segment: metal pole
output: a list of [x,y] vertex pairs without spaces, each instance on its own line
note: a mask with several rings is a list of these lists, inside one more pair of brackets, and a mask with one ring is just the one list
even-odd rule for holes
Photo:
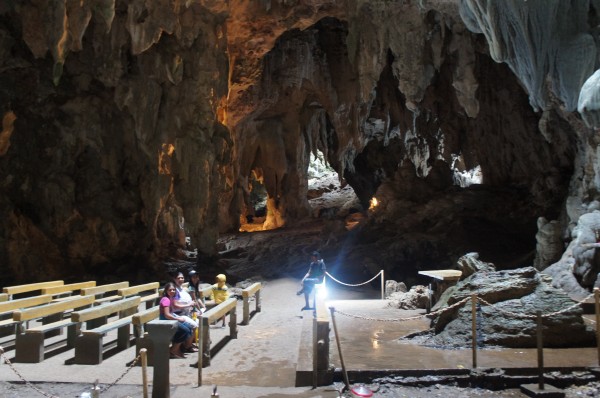
[[197,345],[198,347],[197,370],[197,379],[198,387],[202,386],[202,370],[203,364],[204,332],[204,319],[200,316],[198,324],[198,336],[199,336]]
[[384,270],[381,270],[381,299],[384,300],[385,298],[384,289],[385,291],[384,282]]
[[143,398],[148,398],[148,388],[147,367],[147,349],[143,347],[140,351],[142,370],[143,395]]
[[542,326],[543,328],[542,320],[541,311],[537,311],[537,343],[538,365],[538,376],[539,380],[538,382],[539,386],[539,390],[544,390],[544,379],[543,370],[544,366],[543,353],[543,345]]
[[595,305],[596,328],[596,336],[597,348],[598,360],[599,366],[600,364],[600,289],[595,287],[594,291]]
[[476,293],[471,295],[472,311],[472,367],[477,369],[477,326],[476,315],[477,297]]
[[318,337],[317,336],[318,330],[316,317],[313,317],[313,337],[312,341],[313,349],[313,389],[316,389],[318,386],[318,354],[317,341]]
[[341,363],[346,390],[350,389],[348,376],[347,373],[343,358],[339,336],[335,319],[335,314],[334,316],[335,308],[333,307],[329,307],[331,314],[334,331],[336,339],[336,343],[337,345]]

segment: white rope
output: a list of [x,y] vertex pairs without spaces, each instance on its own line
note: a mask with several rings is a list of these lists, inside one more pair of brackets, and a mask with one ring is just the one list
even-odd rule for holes
[[351,287],[355,287],[364,285],[371,282],[372,281],[379,277],[383,271],[381,271],[369,280],[365,282],[357,284],[350,284],[342,282],[333,277],[329,272],[326,272],[327,277],[328,276],[334,281],[340,284]]

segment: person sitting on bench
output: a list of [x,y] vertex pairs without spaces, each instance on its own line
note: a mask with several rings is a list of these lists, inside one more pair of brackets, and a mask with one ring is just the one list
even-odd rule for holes
[[[206,308],[211,308],[216,306],[226,301],[229,297],[229,293],[228,288],[226,284],[226,276],[223,274],[219,274],[215,277],[216,283],[212,285],[211,300],[205,302]],[[221,318],[223,328],[225,325],[225,316]]]
[[173,320],[178,321],[178,327],[172,339],[172,345],[170,351],[170,358],[184,358],[184,352],[198,352],[192,345],[193,339],[193,328],[186,323],[186,317],[177,315],[173,312],[177,291],[175,284],[169,281],[164,287],[163,296],[160,301],[159,307],[160,305],[159,320]]

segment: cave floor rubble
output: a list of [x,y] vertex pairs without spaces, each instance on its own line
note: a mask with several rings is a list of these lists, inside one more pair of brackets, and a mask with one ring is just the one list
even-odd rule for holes
[[[376,289],[369,292],[346,288],[332,290],[326,306],[335,308],[335,319],[340,337],[340,345],[351,384],[362,382],[372,387],[378,397],[524,397],[517,385],[537,382],[536,349],[482,349],[477,352],[477,369],[472,370],[472,353],[470,349],[444,349],[420,346],[401,339],[404,335],[427,329],[428,321],[423,311],[407,311],[391,308]],[[303,350],[308,350],[305,333],[312,320],[312,311],[302,311],[303,297],[295,296],[299,281],[289,278],[266,281],[262,293],[262,311],[252,315],[249,325],[238,325],[238,339],[227,340],[228,329],[215,328],[210,330],[213,347],[221,346],[213,356],[211,366],[202,369],[202,386],[197,387],[198,373],[195,354],[188,354],[187,358],[170,360],[171,397],[210,396],[215,385],[221,397],[338,397],[343,380],[340,359],[332,326],[330,348],[330,362],[333,366],[333,385],[316,387],[295,387],[297,370],[306,367]],[[142,397],[142,367],[127,368],[135,355],[135,346],[105,358],[101,365],[65,365],[73,356],[73,351],[57,349],[40,364],[15,363],[11,365],[0,363],[0,397],[38,396],[36,389],[55,397],[79,396],[90,389],[96,379],[103,390],[100,397]],[[545,377],[549,384],[566,389],[567,397],[584,396],[600,396],[597,371],[599,353],[593,348],[544,349]],[[8,349],[3,357],[14,360],[14,350]],[[148,371],[148,380],[152,383],[152,367]],[[59,343],[64,336],[47,341]]]

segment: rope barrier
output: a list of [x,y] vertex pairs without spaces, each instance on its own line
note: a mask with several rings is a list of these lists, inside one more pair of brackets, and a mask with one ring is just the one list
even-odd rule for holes
[[381,271],[372,278],[369,280],[365,282],[357,284],[350,284],[342,282],[333,277],[330,273],[326,271],[325,274],[331,278],[334,281],[342,285],[351,287],[355,287],[364,285],[371,282],[380,276],[383,271]]
[[[51,398],[60,398],[60,397],[45,392],[34,385],[30,382],[16,369],[12,363],[4,354],[4,349],[0,346],[0,358],[3,362],[9,366],[9,367],[26,386],[34,390],[40,394],[46,397]],[[138,354],[138,356],[134,359],[130,365],[115,381],[99,391],[101,392],[105,392],[115,385],[136,365],[140,358],[142,354]]]
[[[359,315],[346,313],[342,311],[336,310],[336,312],[342,315],[353,318],[371,321],[386,322],[401,322],[418,319],[426,317],[434,317],[444,312],[452,309],[465,303],[472,298],[468,297],[452,305],[427,314],[423,314],[404,318],[388,319],[367,317]],[[485,305],[492,307],[498,311],[507,315],[519,318],[536,319],[538,315],[532,315],[514,312],[500,308],[495,304],[490,303],[478,296],[476,299]],[[595,295],[592,293],[581,301],[577,301],[572,305],[563,309],[550,313],[542,314],[542,318],[549,318],[572,310]]]

